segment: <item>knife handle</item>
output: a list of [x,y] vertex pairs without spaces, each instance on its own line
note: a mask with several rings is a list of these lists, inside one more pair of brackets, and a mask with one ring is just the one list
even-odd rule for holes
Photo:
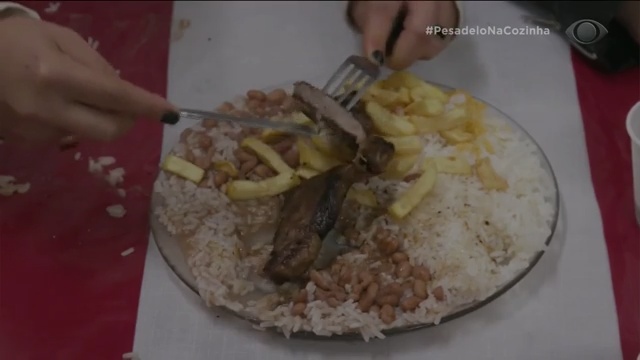
[[408,12],[408,8],[406,2],[402,2],[401,7],[396,16],[393,23],[392,28],[386,42],[385,49],[385,59],[391,56],[395,47],[395,45],[402,32],[404,29],[404,23],[406,19]]

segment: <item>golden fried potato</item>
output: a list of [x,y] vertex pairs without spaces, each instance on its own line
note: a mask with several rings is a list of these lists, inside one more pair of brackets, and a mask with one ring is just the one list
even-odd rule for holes
[[319,151],[304,139],[297,139],[297,147],[299,152],[300,160],[301,165],[315,170],[320,172],[324,172],[332,168],[341,164],[341,162],[335,159],[325,155]]
[[333,144],[330,139],[325,136],[317,135],[311,137],[311,141],[320,152],[327,156],[338,160],[342,162],[347,162],[351,161],[350,155],[352,152],[347,149],[345,149],[345,145],[343,143]]
[[491,154],[495,154],[495,149],[493,145],[487,138],[484,137],[479,140],[480,142],[480,143],[487,153]]
[[419,158],[419,153],[414,155],[404,155],[396,156],[390,161],[385,170],[384,177],[394,179],[400,179],[407,175],[408,172],[412,170],[415,165],[418,158]]
[[436,100],[444,104],[448,101],[448,96],[441,90],[437,87],[432,85],[424,82],[419,86],[410,89],[410,95],[412,100],[415,101],[430,99]]
[[388,208],[390,215],[396,219],[401,219],[407,216],[425,197],[434,187],[436,182],[438,173],[436,163],[428,159],[423,165],[424,171],[416,181]]
[[311,126],[315,124],[311,119],[307,117],[304,113],[300,112],[295,112],[291,114],[291,121],[298,124]]
[[396,90],[394,89],[406,88],[411,89],[415,88],[420,87],[426,83],[423,80],[412,74],[406,71],[397,71],[388,76],[384,81],[383,85],[385,89]]
[[439,173],[451,174],[458,175],[472,175],[472,170],[471,166],[467,160],[461,157],[450,156],[448,157],[441,157],[433,158]]
[[457,128],[449,130],[440,131],[440,135],[450,144],[454,145],[473,141],[475,139],[473,134],[466,131],[462,128]]
[[394,91],[388,90],[378,87],[371,87],[363,97],[364,102],[375,102],[387,108],[394,108],[398,106],[402,106],[403,107],[410,104],[411,100],[409,90],[405,88],[398,89],[398,91]]
[[241,145],[243,148],[247,148],[253,151],[258,158],[266,165],[278,173],[292,173],[295,171],[290,167],[286,163],[276,151],[268,145],[264,143],[256,138],[246,138],[242,141]]
[[403,136],[414,135],[416,132],[415,126],[405,117],[396,115],[392,113],[381,105],[374,102],[370,102],[365,105],[365,110],[370,117],[377,131],[384,135],[393,136]]
[[416,115],[428,117],[442,115],[444,112],[444,104],[438,100],[432,99],[425,99],[423,100],[416,101],[408,105],[404,110],[405,114],[410,115]]
[[295,173],[291,172],[289,173],[283,173],[257,182],[246,180],[238,180],[232,181],[227,184],[226,193],[231,200],[247,200],[273,196],[283,193],[300,184],[300,179]]
[[364,206],[374,208],[378,206],[378,202],[375,194],[371,190],[367,189],[359,189],[351,188],[347,194],[347,198],[355,201]]
[[297,168],[295,173],[301,178],[306,179],[307,179],[311,178],[320,174],[320,172],[316,170],[306,167],[305,166]]
[[169,155],[162,164],[161,168],[166,171],[174,174],[196,183],[200,183],[204,177],[205,173],[205,170],[183,159],[173,155]]
[[489,158],[483,158],[478,160],[475,166],[478,176],[484,188],[488,190],[493,190],[502,191],[507,190],[509,186],[507,181],[503,178],[498,175],[493,167]]
[[385,140],[393,144],[395,149],[395,154],[400,155],[404,155],[420,153],[423,149],[425,145],[423,141],[419,136],[411,135],[412,136],[392,137],[384,137]]
[[232,178],[238,176],[238,170],[233,163],[226,161],[219,161],[214,163],[214,169],[225,173],[232,177]]

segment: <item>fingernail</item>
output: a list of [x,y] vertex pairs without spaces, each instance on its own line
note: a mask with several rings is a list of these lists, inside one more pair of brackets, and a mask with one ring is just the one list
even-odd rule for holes
[[180,116],[178,112],[172,111],[168,111],[170,112],[166,112],[162,117],[160,121],[166,124],[173,125],[177,124],[180,119]]
[[383,65],[384,63],[384,56],[383,52],[379,50],[375,50],[371,55],[372,57],[379,65]]

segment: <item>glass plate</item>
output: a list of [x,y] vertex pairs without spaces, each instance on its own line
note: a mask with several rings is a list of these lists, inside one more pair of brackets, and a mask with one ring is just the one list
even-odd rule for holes
[[[152,196],[151,207],[151,228],[153,237],[164,260],[182,282],[199,296],[196,282],[187,264],[180,245],[159,221],[154,213],[155,208],[163,203],[160,195],[154,192]],[[546,251],[542,250],[533,256],[529,265],[508,282],[498,289],[493,294],[481,301],[476,301],[460,307],[448,315],[443,317],[438,324],[433,323],[415,324],[381,331],[386,336],[397,334],[434,326],[448,322],[466,315],[492,302],[505,293],[526,276],[538,262]],[[514,120],[507,115],[484,100],[474,97],[478,101],[486,105],[485,116],[501,119],[509,125],[522,137],[529,140],[535,145],[537,155],[543,168],[552,180],[554,188],[553,197],[547,200],[553,205],[554,212],[551,227],[551,232],[545,242],[548,247],[556,232],[560,213],[560,196],[557,181],[549,160],[535,140]],[[359,332],[346,333],[329,336],[321,336],[311,332],[302,331],[290,334],[292,338],[333,339],[343,339],[363,340]],[[256,325],[260,324],[258,320],[247,317],[224,307],[218,307]],[[286,85],[272,87],[264,90],[268,91],[276,88],[284,88],[290,93],[292,89],[292,81]],[[451,87],[436,83],[428,82],[444,91],[453,91]],[[268,328],[269,330],[280,332],[278,328]],[[315,85],[321,84],[321,81],[314,81]],[[157,176],[164,176],[162,172]]]

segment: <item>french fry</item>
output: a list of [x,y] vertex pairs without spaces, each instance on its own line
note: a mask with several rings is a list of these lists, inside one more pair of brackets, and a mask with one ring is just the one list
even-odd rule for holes
[[471,166],[463,157],[450,156],[448,157],[441,157],[433,158],[439,173],[459,175],[472,175],[472,170]]
[[422,134],[434,133],[439,131],[439,126],[440,119],[436,117],[427,117],[416,115],[409,115],[407,117],[412,124],[413,124],[416,129],[417,133]]
[[220,171],[221,171],[227,174],[233,178],[237,176],[239,172],[238,171],[238,170],[233,163],[226,161],[219,161],[214,163],[214,169]]
[[435,99],[426,99],[413,102],[404,109],[405,114],[412,115],[418,115],[427,117],[443,115],[444,111],[444,105],[442,102]]
[[347,194],[347,198],[355,201],[364,206],[374,208],[378,206],[378,202],[375,194],[371,190],[367,189],[359,189],[351,188]]
[[257,139],[249,137],[244,139],[241,144],[242,147],[252,150],[263,163],[278,173],[292,173],[295,171],[286,164],[286,163],[276,151],[268,145]]
[[295,173],[301,178],[305,179],[309,179],[320,174],[320,172],[316,170],[306,167],[299,167],[296,171]]
[[475,167],[479,179],[485,189],[489,190],[493,190],[502,191],[507,190],[509,186],[507,181],[498,175],[493,167],[489,158],[483,158],[478,160]]
[[295,173],[292,172],[288,173],[283,173],[257,182],[245,180],[238,180],[232,181],[227,184],[226,193],[229,198],[233,200],[247,200],[273,196],[283,193],[300,184],[300,179]]
[[450,144],[454,145],[473,141],[474,137],[472,133],[467,132],[462,128],[457,128],[449,130],[440,131],[440,135]]
[[493,145],[488,139],[483,137],[483,138],[480,139],[480,142],[487,153],[491,154],[495,154],[495,149]]
[[334,158],[338,160],[343,162],[347,162],[351,161],[350,154],[353,154],[353,152],[346,149],[343,143],[333,144],[331,143],[330,139],[325,136],[317,135],[311,137],[311,141],[320,152],[329,157]]
[[466,113],[464,108],[455,108],[437,117],[431,117],[416,115],[409,115],[408,118],[410,122],[414,125],[418,133],[424,134],[455,129],[455,128],[465,126],[467,121],[465,117]]
[[332,168],[341,164],[339,161],[333,158],[326,156],[316,149],[304,139],[297,139],[297,147],[299,152],[300,160],[301,165],[315,170],[320,172],[324,172]]
[[448,97],[443,91],[438,88],[423,81],[419,86],[411,88],[410,93],[411,99],[414,101],[418,101],[428,99],[433,99],[445,104],[448,100]]
[[287,133],[279,130],[273,129],[265,129],[261,132],[260,137],[261,139],[267,142],[270,142],[278,139],[283,137],[287,135]]
[[200,183],[204,177],[205,173],[205,170],[183,159],[173,155],[169,155],[162,164],[161,168],[166,171],[174,174],[196,183]]
[[371,87],[363,98],[365,102],[373,101],[385,107],[389,108],[393,108],[397,106],[405,106],[411,102],[410,94],[408,89],[402,88],[397,91],[388,90],[381,88]]
[[388,209],[391,216],[397,219],[401,219],[407,216],[425,197],[433,188],[436,182],[438,173],[436,165],[433,161],[428,160],[423,164],[424,171],[416,181],[416,182],[409,187]]
[[393,73],[388,77],[384,81],[384,88],[394,90],[394,89],[407,88],[411,89],[416,88],[421,86],[426,83],[421,79],[414,75],[408,72],[404,71],[398,71]]
[[414,155],[395,156],[390,162],[385,170],[384,177],[394,179],[398,179],[402,178],[414,167],[419,156],[419,154]]
[[298,124],[303,125],[307,125],[311,126],[314,125],[314,122],[301,112],[295,112],[291,114],[291,121]]
[[424,149],[424,144],[420,137],[413,135],[408,136],[398,137],[384,137],[385,140],[393,144],[395,149],[395,154],[400,155],[404,155],[420,153]]
[[375,127],[381,134],[391,136],[403,136],[414,135],[416,132],[415,126],[404,117],[393,114],[387,109],[375,102],[370,102],[365,105],[365,110],[370,117]]

